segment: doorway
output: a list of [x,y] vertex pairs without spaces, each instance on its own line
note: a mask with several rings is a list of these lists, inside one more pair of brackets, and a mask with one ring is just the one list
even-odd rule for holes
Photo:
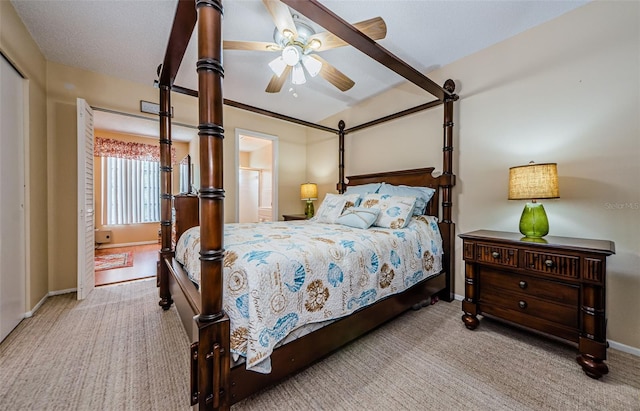
[[[108,219],[107,202],[103,197],[106,191],[107,171],[106,157],[95,157],[95,170],[93,182],[95,197],[96,220],[95,245],[96,263],[101,265],[103,261],[111,261],[113,265],[108,264],[97,270],[94,276],[96,285],[103,285],[149,277],[155,274],[159,246],[159,222],[152,221],[123,224],[109,224]],[[106,139],[137,145],[158,145],[159,137],[158,117],[154,118],[102,108],[94,107],[94,115],[96,136]],[[175,151],[176,161],[189,157],[189,142],[197,136],[197,127],[176,123],[172,128],[172,147]],[[173,166],[171,193],[176,194],[182,192],[190,185],[190,181],[182,181],[185,169],[190,170],[190,162]],[[127,174],[129,179],[135,179],[134,174]]]
[[250,222],[256,222],[277,221],[277,136],[247,130],[235,129],[236,143],[237,185],[236,196],[236,211],[237,221],[241,223]]

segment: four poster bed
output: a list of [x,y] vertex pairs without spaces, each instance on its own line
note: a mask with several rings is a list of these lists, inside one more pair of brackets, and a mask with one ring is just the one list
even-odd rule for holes
[[[178,6],[159,80],[162,208],[160,261],[158,275],[160,306],[166,310],[174,303],[193,344],[191,350],[191,404],[203,409],[224,409],[254,393],[291,375],[410,308],[416,309],[438,298],[451,301],[453,296],[455,226],[451,219],[452,191],[455,181],[452,166],[453,103],[457,98],[453,81],[448,80],[442,88],[394,56],[314,0],[282,0],[288,5],[436,97],[435,101],[348,129],[342,120],[336,130],[222,99],[222,2],[218,0],[180,0]],[[364,207],[381,204],[391,198],[417,198],[377,194],[382,182],[390,190],[405,185],[431,194],[420,211],[413,201],[407,217],[366,229],[318,221],[304,221],[265,223],[258,227],[224,224],[223,157],[223,103],[337,134],[339,139],[339,170],[338,195],[332,195],[339,205],[337,216],[361,199]],[[433,167],[344,177],[344,138],[348,133],[444,104],[444,134],[442,174],[434,178]],[[193,95],[199,97],[200,196],[187,195],[172,197],[170,152],[171,138],[170,91]],[[198,91],[188,90],[173,83],[192,31],[198,25]],[[304,330],[297,338],[284,341],[290,330]],[[299,231],[312,242],[308,244],[294,238]],[[300,326],[305,322],[321,326],[311,330]],[[188,254],[197,254],[197,262],[188,261]],[[402,248],[413,237],[417,237],[412,246]],[[359,191],[365,187],[377,187],[365,193]],[[275,250],[283,244],[284,252]],[[265,287],[275,284],[275,291]],[[336,291],[346,283],[346,290]],[[326,214],[319,209],[318,218]],[[297,305],[300,312],[289,309]],[[346,262],[353,257],[353,266]],[[278,314],[270,317],[268,311]]]

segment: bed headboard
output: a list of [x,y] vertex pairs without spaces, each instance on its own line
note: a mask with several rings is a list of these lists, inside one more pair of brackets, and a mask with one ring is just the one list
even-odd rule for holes
[[352,186],[356,185],[380,182],[385,182],[391,184],[397,185],[420,186],[432,188],[436,190],[433,197],[427,204],[427,214],[434,216],[439,217],[439,198],[440,176],[434,177],[432,174],[434,167],[387,172],[369,174],[352,176],[347,176],[348,182],[347,186]]
[[181,194],[174,197],[173,206],[174,204],[174,213],[175,221],[173,222],[174,226],[175,240],[177,241],[184,232],[190,228],[199,225],[199,199],[197,195],[189,194]]

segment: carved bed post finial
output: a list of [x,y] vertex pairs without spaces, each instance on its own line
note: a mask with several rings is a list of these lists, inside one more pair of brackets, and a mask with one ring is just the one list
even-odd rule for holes
[[450,79],[446,80],[443,86],[443,88],[447,91],[452,94],[455,90],[455,84],[454,80]]
[[339,130],[338,134],[339,140],[339,181],[337,184],[337,189],[340,194],[344,193],[346,189],[345,179],[344,164],[344,155],[345,147],[344,149],[345,126],[345,122],[341,119],[338,124]]

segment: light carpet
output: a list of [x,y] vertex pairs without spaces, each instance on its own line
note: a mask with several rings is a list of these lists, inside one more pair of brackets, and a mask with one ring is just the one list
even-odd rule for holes
[[[282,383],[234,406],[234,410],[416,410],[434,409],[455,410],[640,410],[640,358],[612,349],[608,350],[610,373],[598,381],[588,378],[575,362],[576,348],[530,334],[484,319],[476,331],[468,331],[460,320],[460,302],[440,303],[415,312],[410,312],[353,343],[323,361]],[[174,308],[165,313],[157,304],[157,289],[153,279],[97,288],[85,301],[77,302],[75,294],[50,297],[32,318],[24,320],[0,345],[0,410],[188,410],[188,341]]]

